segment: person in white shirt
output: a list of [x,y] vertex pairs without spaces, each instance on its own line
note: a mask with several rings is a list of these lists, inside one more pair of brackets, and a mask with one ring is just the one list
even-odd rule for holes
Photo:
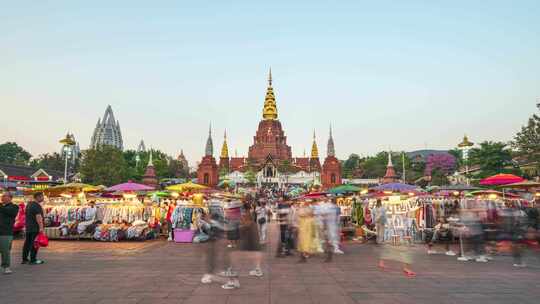
[[260,239],[260,243],[262,244],[266,243],[267,233],[267,229],[269,220],[270,210],[267,206],[265,201],[261,201],[255,210],[257,223],[259,230]]

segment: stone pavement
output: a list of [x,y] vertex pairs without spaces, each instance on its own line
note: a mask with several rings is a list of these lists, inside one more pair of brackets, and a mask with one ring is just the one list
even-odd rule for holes
[[323,263],[321,257],[313,257],[305,264],[297,264],[297,257],[277,258],[273,257],[273,248],[268,248],[264,265],[265,275],[261,278],[250,278],[246,274],[250,267],[245,263],[239,266],[241,286],[239,290],[222,290],[219,284],[204,285],[199,282],[205,268],[204,245],[169,243],[165,241],[152,241],[140,243],[105,243],[85,241],[54,241],[39,254],[48,263],[38,266],[18,265],[21,242],[17,241],[14,247],[14,274],[10,276],[0,276],[0,303],[82,303],[150,303],[154,304],[229,303],[253,303],[258,304],[273,303],[329,303],[333,304],[364,303],[537,303],[540,295],[540,267],[537,256],[528,259],[532,267],[521,269],[512,268],[511,257],[497,257],[491,263],[458,262],[453,258],[442,255],[427,256],[422,247],[411,247],[416,261],[414,267],[419,276],[412,279],[404,277],[399,270],[399,264],[388,264],[396,270],[380,272],[376,266],[378,255],[383,248],[374,245],[344,244],[346,255],[336,256],[332,263]]

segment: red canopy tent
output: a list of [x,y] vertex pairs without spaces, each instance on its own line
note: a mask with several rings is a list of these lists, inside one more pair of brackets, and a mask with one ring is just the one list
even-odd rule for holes
[[480,185],[487,186],[495,186],[511,184],[525,181],[526,180],[518,176],[511,174],[498,174],[493,176],[483,179],[480,181]]

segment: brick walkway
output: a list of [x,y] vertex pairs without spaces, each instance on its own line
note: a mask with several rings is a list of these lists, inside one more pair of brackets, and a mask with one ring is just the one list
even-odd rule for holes
[[[264,266],[265,274],[264,278],[250,278],[245,275],[250,265],[240,265],[242,288],[237,290],[222,290],[218,284],[203,285],[199,282],[205,267],[203,245],[170,243],[163,241],[155,241],[140,243],[113,243],[56,241],[40,254],[48,263],[40,266],[15,265],[13,276],[0,276],[0,303],[150,303],[154,304],[167,303],[253,303],[257,304],[274,303],[428,303],[537,303],[540,295],[540,267],[537,256],[530,258],[531,268],[514,269],[510,257],[496,257],[494,261],[484,264],[471,262],[463,263],[443,255],[427,256],[421,247],[412,247],[416,261],[414,267],[419,277],[412,279],[405,278],[398,270],[399,264],[395,264],[395,271],[380,272],[375,265],[381,248],[373,245],[345,244],[346,256],[335,256],[333,263],[323,263],[320,257],[311,258],[307,264],[296,264],[297,257],[278,259],[269,254],[274,249],[268,248]],[[14,247],[14,263],[18,263],[21,242],[17,241]]]

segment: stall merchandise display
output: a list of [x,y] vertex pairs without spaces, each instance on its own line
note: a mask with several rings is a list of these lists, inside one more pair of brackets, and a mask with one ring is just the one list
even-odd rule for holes
[[166,213],[165,209],[155,206],[143,206],[142,204],[134,202],[115,203],[98,203],[94,206],[58,205],[44,205],[45,214],[46,232],[50,238],[86,238],[104,241],[141,240],[152,239],[158,236],[159,228]]

